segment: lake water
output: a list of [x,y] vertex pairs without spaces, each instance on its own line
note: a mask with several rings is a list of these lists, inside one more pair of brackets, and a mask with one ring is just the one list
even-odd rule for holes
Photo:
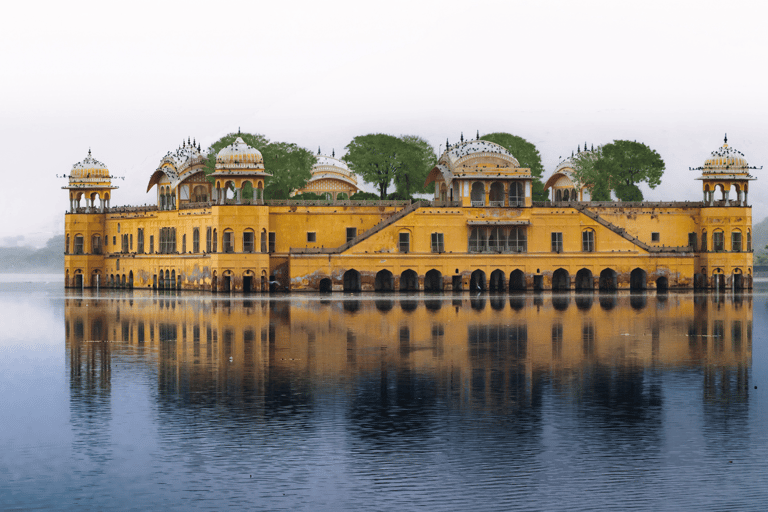
[[488,295],[451,294],[214,296],[207,294],[63,290],[61,276],[0,276],[0,509],[173,510],[199,509],[300,510],[618,510],[764,510],[768,501],[768,283],[759,280],[755,292],[721,294],[684,292]]

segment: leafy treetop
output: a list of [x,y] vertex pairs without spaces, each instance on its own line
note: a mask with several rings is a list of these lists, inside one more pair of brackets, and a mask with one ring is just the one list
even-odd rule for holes
[[355,137],[346,147],[347,153],[343,158],[349,165],[351,169],[365,181],[377,187],[380,199],[387,199],[389,186],[394,182],[397,190],[396,194],[401,197],[409,197],[415,193],[421,193],[427,190],[423,185],[429,172],[436,163],[436,156],[431,145],[421,137],[409,135],[398,137],[386,134],[370,134]]
[[610,200],[610,191],[613,190],[617,198],[623,201],[643,201],[643,196],[637,184],[643,182],[653,189],[660,184],[665,165],[659,154],[645,144],[634,141],[620,140],[615,140],[592,153],[582,153],[574,159],[574,169],[577,180],[581,183],[592,187],[592,200]]

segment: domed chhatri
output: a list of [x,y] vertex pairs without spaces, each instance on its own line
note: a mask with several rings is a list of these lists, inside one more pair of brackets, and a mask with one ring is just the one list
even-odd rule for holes
[[67,186],[61,188],[70,190],[70,211],[74,213],[81,207],[80,202],[84,196],[86,200],[86,214],[96,210],[95,201],[99,200],[98,212],[109,207],[110,191],[117,188],[111,185],[111,175],[106,165],[93,157],[89,148],[88,155],[81,161],[73,164]]
[[552,202],[585,201],[590,201],[590,190],[588,186],[580,184],[575,175],[575,171],[574,167],[576,159],[581,156],[594,155],[594,152],[586,149],[586,142],[585,149],[563,160],[558,164],[553,173],[547,180],[544,186],[544,190],[551,190],[551,195],[550,199]]
[[225,204],[227,200],[227,194],[230,189],[234,190],[236,204],[241,204],[243,188],[248,184],[253,188],[253,201],[258,204],[263,203],[264,178],[272,175],[265,171],[262,155],[260,151],[246,144],[242,138],[238,136],[232,144],[220,150],[216,156],[215,170],[213,174],[215,181],[215,194],[218,204]]
[[[719,189],[720,195],[719,200],[723,206],[747,206],[749,182],[757,179],[750,175],[749,171],[759,168],[749,165],[743,154],[739,151],[729,146],[726,135],[722,146],[711,153],[710,157],[706,159],[703,166],[689,169],[696,171],[701,171],[701,176],[696,179],[702,181],[704,203],[710,206],[714,206],[716,201],[716,193]],[[729,197],[732,189],[735,197]]]
[[531,174],[529,168],[522,168],[516,158],[503,147],[492,142],[481,140],[473,140],[449,146],[439,159],[437,164],[428,174],[425,185],[435,182],[435,200],[449,202],[460,201],[463,206],[522,207],[531,205]]
[[70,183],[77,181],[85,182],[89,178],[93,180],[100,178],[106,180],[110,179],[109,171],[104,163],[101,162],[92,157],[91,151],[89,148],[88,155],[81,161],[73,164],[70,174]]
[[335,200],[345,196],[346,200],[359,190],[356,175],[352,172],[344,161],[338,159],[333,156],[322,155],[318,153],[316,161],[311,170],[311,176],[304,187],[296,191],[293,195],[308,193],[312,193],[324,196],[329,200]]
[[263,158],[261,152],[245,143],[241,137],[237,137],[235,141],[230,145],[220,150],[216,157],[216,170],[224,170],[235,171],[241,169],[245,170],[250,169],[255,169],[264,170]]
[[706,159],[702,170],[704,174],[737,174],[748,175],[750,169],[754,169],[754,167],[750,167],[742,153],[728,145],[726,135],[723,145],[717,150],[712,152],[710,158]]

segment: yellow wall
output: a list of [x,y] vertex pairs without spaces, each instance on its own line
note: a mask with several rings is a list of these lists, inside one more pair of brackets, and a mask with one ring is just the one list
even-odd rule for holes
[[[569,288],[574,288],[576,273],[583,268],[592,271],[595,288],[602,270],[611,269],[618,274],[618,288],[630,287],[630,272],[638,267],[647,273],[647,288],[653,288],[660,277],[666,278],[670,287],[693,287],[695,273],[726,275],[728,286],[734,272],[751,278],[752,254],[747,251],[747,234],[751,229],[750,207],[704,207],[682,203],[662,203],[640,207],[583,205],[616,227],[612,230],[573,207],[488,208],[423,206],[341,253],[330,251],[346,243],[346,228],[355,227],[359,235],[395,214],[402,206],[225,205],[170,211],[125,208],[122,212],[66,215],[66,234],[84,233],[87,253],[94,232],[108,238],[105,255],[66,256],[70,280],[77,270],[90,277],[95,269],[105,276],[133,274],[133,287],[151,287],[158,272],[168,270],[182,277],[182,288],[211,290],[217,276],[216,289],[222,291],[226,286],[220,277],[231,275],[229,290],[242,291],[244,274],[249,273],[260,281],[263,276],[279,281],[278,289],[317,290],[321,279],[331,277],[333,289],[342,290],[344,272],[352,268],[361,273],[361,290],[373,290],[376,273],[386,268],[398,278],[405,269],[414,269],[419,277],[419,288],[423,290],[425,273],[433,268],[442,272],[444,289],[451,289],[454,275],[460,278],[463,289],[469,289],[471,272],[483,269],[487,281],[495,269],[503,270],[507,284],[515,269],[524,271],[527,289],[539,278],[544,289],[552,286],[552,274],[561,267],[570,274]],[[523,253],[468,253],[468,238],[473,223],[498,223],[508,227],[514,223],[526,225],[527,251]],[[159,229],[163,227],[176,227],[176,251],[182,252],[182,236],[186,235],[186,254],[136,254],[138,228],[145,229],[145,253],[149,251],[150,236],[154,236],[154,251],[160,251]],[[688,250],[688,233],[697,233],[699,245],[703,228],[707,230],[710,251],[713,231],[723,229],[725,252],[703,252]],[[595,252],[582,252],[582,232],[587,228],[595,231]],[[273,254],[261,254],[261,232],[276,234]],[[214,254],[204,254],[208,227],[217,231],[218,248]],[[254,230],[254,253],[243,253],[242,235],[245,229]],[[224,234],[229,229],[234,233],[234,253],[222,255]],[[731,252],[731,232],[737,229],[743,233],[742,252]],[[444,253],[432,253],[431,233],[443,233]],[[557,255],[551,248],[551,232],[563,233],[563,251]],[[132,254],[121,254],[121,234],[133,234]],[[410,233],[409,253],[400,253],[399,233]],[[200,252],[192,255],[193,228],[200,227]],[[664,249],[653,253],[625,238],[617,229],[653,248]],[[307,232],[316,232],[316,242],[307,241]],[[653,242],[651,233],[659,233],[659,242]],[[84,286],[95,286],[87,276]],[[315,255],[296,251],[316,250]]]

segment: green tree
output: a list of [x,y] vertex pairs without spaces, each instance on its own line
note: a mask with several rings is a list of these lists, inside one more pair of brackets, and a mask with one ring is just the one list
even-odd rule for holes
[[598,168],[603,175],[609,177],[609,182],[619,199],[625,201],[643,201],[642,193],[636,185],[644,181],[652,189],[659,185],[665,168],[664,162],[658,153],[646,145],[635,141],[615,140],[614,142],[606,145],[602,148],[601,157],[598,161]]
[[423,138],[413,135],[404,135],[399,138],[405,145],[400,156],[402,165],[395,174],[394,180],[398,194],[403,197],[411,198],[413,194],[434,192],[434,184],[425,187],[424,184],[429,173],[437,163],[437,156],[433,147]]
[[518,161],[523,168],[530,168],[533,177],[532,192],[532,197],[534,201],[547,201],[548,195],[544,189],[544,185],[541,179],[544,170],[541,160],[541,156],[535,145],[518,136],[503,132],[497,132],[482,136],[481,139],[498,144],[508,150]]
[[368,192],[362,191],[358,191],[350,197],[350,200],[356,201],[367,200],[376,200],[380,199],[378,195]]
[[597,162],[599,161],[602,153],[602,148],[600,147],[591,151],[584,151],[579,153],[572,158],[575,178],[579,185],[587,185],[590,189],[590,196],[592,201],[611,201],[611,189],[609,180],[603,176],[598,168]]
[[[292,191],[303,187],[311,176],[311,169],[316,161],[316,157],[312,152],[293,143],[281,142],[271,142],[264,136],[260,134],[238,133],[229,133],[209,146],[205,172],[209,180],[213,179],[209,176],[215,171],[215,156],[220,150],[234,142],[240,136],[246,144],[259,150],[262,154],[266,172],[273,175],[265,179],[264,199],[287,199]],[[252,190],[248,187],[243,193],[244,198],[248,199],[252,198]]]
[[370,134],[356,137],[346,146],[347,152],[342,158],[350,167],[356,173],[365,181],[374,185],[378,188],[380,199],[386,199],[387,191],[399,164],[397,157],[397,152],[401,142],[397,137],[385,134]]
[[431,145],[421,137],[410,135],[400,137],[384,134],[369,134],[355,137],[346,147],[347,153],[343,158],[354,172],[360,176],[365,182],[373,184],[378,190],[380,199],[387,199],[389,187],[394,183],[399,197],[410,197],[415,193],[423,193],[428,189],[423,186],[427,175],[436,162],[436,156]]
[[643,195],[637,184],[644,182],[652,189],[659,185],[665,168],[665,164],[658,153],[646,145],[635,141],[616,140],[602,147],[593,154],[581,153],[575,160],[574,168],[576,177],[581,183],[592,187],[592,200],[609,200],[611,189],[615,193],[617,198],[623,201],[643,201]]

